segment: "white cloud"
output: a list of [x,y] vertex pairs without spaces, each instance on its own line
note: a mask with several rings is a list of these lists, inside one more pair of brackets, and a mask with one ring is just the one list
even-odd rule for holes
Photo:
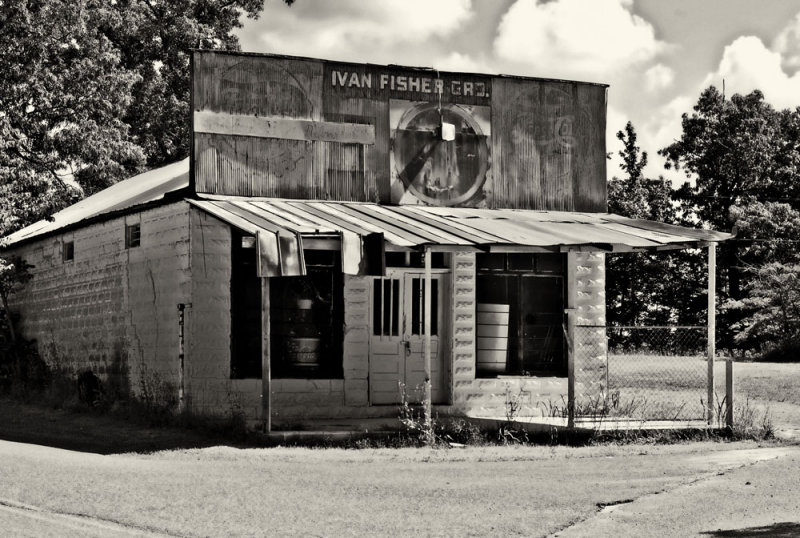
[[457,52],[454,52],[433,62],[433,67],[445,71],[472,72],[478,72],[495,74],[494,70],[488,64],[481,60],[476,59],[466,54],[462,54]]
[[649,92],[654,93],[667,88],[671,86],[674,81],[675,73],[673,69],[660,63],[652,66],[644,72],[645,87]]
[[771,48],[774,51],[781,54],[783,67],[791,72],[796,71],[800,68],[800,13],[798,13],[789,25],[775,37]]
[[584,79],[588,77],[608,79],[611,75],[652,59],[667,48],[667,44],[656,39],[653,25],[630,11],[634,0],[558,0],[547,2],[535,0],[517,0],[502,18],[494,45],[496,53],[500,58],[517,62],[532,64],[542,76],[566,77]]
[[716,71],[708,76],[704,82],[704,87],[713,84],[720,88],[724,79],[727,94],[739,93],[746,94],[757,88],[763,92],[766,100],[778,108],[793,108],[800,105],[800,72],[790,75],[782,68],[783,58],[782,53],[768,49],[758,37],[746,36],[737,39],[725,48],[721,61]]
[[391,47],[421,41],[434,37],[444,37],[455,31],[473,15],[471,0],[438,0],[434,3],[423,0],[384,0],[380,1],[348,0],[327,1],[319,0],[303,0],[287,7],[277,0],[271,0],[267,5],[258,25],[253,25],[251,31],[240,34],[245,50],[363,61],[399,53]]

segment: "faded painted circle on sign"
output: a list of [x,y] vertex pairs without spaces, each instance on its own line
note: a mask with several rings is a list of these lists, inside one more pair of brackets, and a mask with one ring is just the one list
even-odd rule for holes
[[[488,167],[489,153],[487,138],[477,122],[467,110],[456,105],[442,105],[441,112],[437,103],[423,103],[407,110],[398,123],[393,143],[396,170],[406,189],[420,200],[430,205],[453,206],[469,201],[481,188],[485,180]],[[448,141],[442,139],[441,126],[443,122],[455,125],[455,139]]]

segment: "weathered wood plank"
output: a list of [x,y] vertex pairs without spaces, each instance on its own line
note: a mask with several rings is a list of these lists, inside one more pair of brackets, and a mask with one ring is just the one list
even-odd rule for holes
[[200,192],[230,195],[319,199],[322,190],[321,186],[314,184],[311,177],[313,155],[311,149],[313,142],[237,136],[221,136],[198,132],[194,137],[197,154],[204,157],[196,159],[196,190]]
[[227,114],[206,111],[194,112],[194,131],[200,133],[246,136],[306,141],[323,141],[356,144],[375,144],[375,129],[373,125],[331,122],[286,118],[267,118],[247,115]]

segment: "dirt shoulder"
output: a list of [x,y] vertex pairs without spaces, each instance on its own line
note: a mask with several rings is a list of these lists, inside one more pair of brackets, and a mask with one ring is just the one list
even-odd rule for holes
[[103,454],[134,452],[147,452],[183,448],[197,448],[218,445],[225,442],[190,430],[174,428],[153,428],[122,420],[113,416],[89,411],[77,412],[21,403],[8,398],[0,398],[0,439],[48,446],[70,450]]

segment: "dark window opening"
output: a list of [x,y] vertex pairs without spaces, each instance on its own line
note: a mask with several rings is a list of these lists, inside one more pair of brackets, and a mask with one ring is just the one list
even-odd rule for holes
[[257,251],[255,247],[255,237],[246,235],[236,229],[232,231],[231,272],[231,379],[262,378],[262,333],[261,329],[262,323],[261,311],[262,305],[261,279],[257,276]]
[[476,315],[477,321],[477,373],[480,378],[501,375],[566,375],[566,348],[563,328],[565,296],[563,269],[565,265],[562,254],[478,254],[477,297]]
[[74,241],[67,241],[63,243],[62,250],[62,261],[66,262],[74,260]]
[[140,224],[135,224],[126,226],[125,244],[126,248],[130,248],[139,247],[140,245],[141,234],[140,229]]
[[400,280],[391,278],[375,279],[373,282],[373,334],[377,336],[398,336],[400,328]]
[[278,277],[270,279],[270,313],[271,373],[274,378],[343,378],[342,355],[344,309],[343,278],[339,251],[304,250],[307,275],[295,277]]
[[[406,252],[386,252],[386,267],[403,267],[424,268],[424,253],[408,251]],[[432,268],[446,268],[445,254],[441,252],[431,252],[431,264]]]
[[541,274],[562,274],[565,266],[565,255],[558,253],[522,253],[494,254],[477,254],[477,260],[478,272],[506,272],[515,273],[519,272]]

